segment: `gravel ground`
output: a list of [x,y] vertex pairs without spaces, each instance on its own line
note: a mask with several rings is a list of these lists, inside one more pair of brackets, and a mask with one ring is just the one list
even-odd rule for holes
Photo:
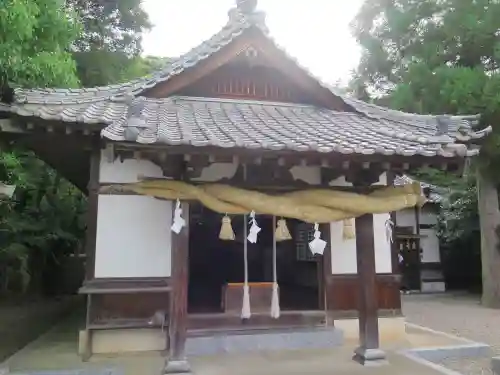
[[[433,329],[476,341],[488,344],[492,347],[493,355],[500,355],[500,311],[481,307],[479,297],[462,294],[448,294],[444,295],[403,295],[403,310],[408,322],[428,327]],[[438,363],[448,368],[466,375],[489,375],[493,374],[490,367],[491,358],[467,358],[449,358]]]

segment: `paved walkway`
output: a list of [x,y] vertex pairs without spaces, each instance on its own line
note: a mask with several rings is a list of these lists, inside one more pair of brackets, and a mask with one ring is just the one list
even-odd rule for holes
[[[347,345],[333,350],[328,350],[258,353],[239,356],[219,356],[211,358],[198,358],[193,361],[193,367],[199,375],[227,375],[237,373],[241,375],[266,374],[280,375],[285,374],[331,374],[333,369],[336,374],[356,375],[360,374],[381,375],[393,374],[438,375],[435,371],[412,362],[388,349],[391,366],[375,369],[367,369],[354,363],[351,359],[353,346]],[[462,295],[411,295],[403,297],[403,310],[409,322],[492,345],[496,353],[500,355],[500,311],[482,308],[479,304],[478,298]],[[82,363],[76,353],[78,321],[69,319],[26,347],[11,358],[10,364],[13,371],[40,369],[61,369],[90,368],[99,369],[108,368],[123,369],[125,375],[151,375],[160,373],[163,361],[162,356],[154,353],[134,356],[106,357],[94,356],[90,363]],[[458,360],[450,359],[441,363],[447,367],[468,375],[481,375],[492,374],[489,370],[489,360],[465,359]],[[412,335],[414,341],[410,347],[419,346],[423,344],[446,345],[421,333]]]
[[[435,370],[413,361],[397,353],[401,346],[393,349],[387,348],[389,365],[378,368],[366,368],[354,362],[351,358],[356,344],[352,343],[337,348],[320,350],[272,351],[233,355],[221,355],[210,357],[191,358],[194,374],[199,375],[272,375],[329,375],[333,374],[344,375],[443,375]],[[77,329],[82,317],[75,315],[61,323],[14,355],[7,363],[13,373],[33,374],[32,370],[67,370],[72,369],[91,370],[93,374],[134,375],[160,375],[164,360],[163,356],[158,353],[151,353],[101,356],[93,355],[90,362],[83,363],[77,355]],[[421,332],[408,335],[416,342],[407,342],[408,348],[423,345],[451,345],[450,338],[433,337]]]
[[[500,310],[488,309],[481,306],[479,296],[474,296],[462,294],[448,294],[444,295],[404,295],[403,300],[403,312],[409,322],[428,327],[437,330],[491,345],[494,355],[500,355]],[[483,375],[492,374],[490,368],[490,358],[481,359],[464,358],[460,359],[446,359],[442,364],[449,368],[467,375]]]

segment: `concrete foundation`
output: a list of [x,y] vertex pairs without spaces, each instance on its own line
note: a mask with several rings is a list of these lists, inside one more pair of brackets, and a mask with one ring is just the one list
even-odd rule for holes
[[[380,341],[382,344],[398,342],[406,339],[405,321],[405,317],[382,317],[378,319],[379,323],[379,333]],[[343,331],[344,339],[347,341],[358,341],[359,335],[359,321],[356,319],[347,319],[335,320],[334,324],[336,328]]]
[[[345,341],[358,341],[359,332],[358,319],[343,319],[335,321],[335,327],[283,329],[270,332],[241,332],[237,334],[218,334],[210,336],[188,338],[186,351],[188,355],[209,355],[221,353],[253,351],[258,350],[272,350],[318,348],[323,348],[341,345]],[[112,330],[95,331],[92,335],[92,354],[99,354],[133,352],[162,351],[166,349],[166,342],[165,333],[158,329],[116,329]],[[380,340],[382,344],[403,341],[406,337],[404,317],[392,317],[390,318],[379,318],[379,326]],[[80,331],[79,353],[82,353],[83,345],[85,341],[85,331]]]

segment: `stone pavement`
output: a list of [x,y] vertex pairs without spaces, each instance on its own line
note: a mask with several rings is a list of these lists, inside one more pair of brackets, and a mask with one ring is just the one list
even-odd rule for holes
[[[356,343],[349,343],[338,348],[285,351],[272,351],[243,354],[220,355],[209,357],[199,357],[191,359],[194,374],[199,375],[268,375],[291,375],[295,374],[328,375],[334,373],[338,375],[439,375],[439,372],[396,353],[401,347],[393,348],[387,347],[389,364],[378,368],[366,368],[351,360]],[[157,353],[133,354],[105,356],[94,355],[90,362],[83,363],[77,355],[77,332],[81,317],[76,316],[62,323],[11,357],[7,363],[12,374],[51,375],[160,375],[164,360],[163,354]],[[414,342],[407,342],[405,347],[410,348],[423,344],[427,346],[437,342],[437,345],[450,345],[454,342],[448,338],[434,338],[422,332],[409,335],[414,338]]]
[[[192,359],[194,374],[205,375],[239,375],[270,374],[277,375],[306,374],[329,375],[333,373],[341,375],[388,375],[395,374],[435,375],[439,374],[436,370],[424,366],[398,354],[398,350],[406,348],[455,345],[454,340],[449,337],[437,337],[423,331],[407,330],[408,341],[396,347],[386,347],[390,365],[378,368],[365,368],[352,361],[351,356],[356,343],[348,342],[344,346],[333,349],[261,352],[238,355],[222,355]],[[77,355],[77,335],[78,327],[81,322],[81,316],[76,315],[62,323],[11,357],[8,364],[13,374],[41,374],[39,370],[74,370],[69,372],[57,372],[58,375],[105,375],[151,375],[160,374],[164,359],[160,353],[134,354],[115,356],[93,356],[90,362],[84,364]],[[500,312],[482,308],[476,298],[460,295],[412,295],[404,296],[403,309],[409,322],[477,341],[490,344],[500,354]],[[441,361],[445,366],[468,375],[489,374],[490,357],[483,361],[475,359],[452,359]],[[45,375],[55,372],[44,372]]]
[[[403,311],[407,321],[458,336],[491,345],[494,355],[500,355],[500,310],[483,308],[480,304],[480,297],[457,293],[451,293],[442,295],[403,295]],[[490,366],[491,358],[449,358],[439,364],[466,375],[487,375],[492,374]]]

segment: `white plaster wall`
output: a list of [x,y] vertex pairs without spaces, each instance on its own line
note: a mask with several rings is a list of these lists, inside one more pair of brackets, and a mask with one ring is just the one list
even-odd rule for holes
[[[330,241],[332,274],[353,274],[357,273],[356,239],[345,240],[342,238],[343,228],[343,222],[341,221],[330,223],[330,230],[331,236]],[[355,229],[355,224],[353,219],[353,229]]]
[[95,269],[95,278],[146,277],[169,277],[171,273],[171,237],[172,203],[144,196],[100,195],[98,203],[98,212]]
[[408,209],[404,209],[396,212],[396,225],[399,226],[412,227],[413,229],[413,233],[415,233],[416,227],[416,223],[415,210],[412,208]]
[[392,273],[392,259],[391,244],[388,239],[386,234],[385,223],[390,217],[390,213],[385,213],[381,214],[374,214],[374,239],[375,255],[376,269],[377,273]]
[[122,162],[118,159],[111,161],[107,160],[104,150],[101,155],[100,172],[100,176],[99,181],[102,183],[132,183],[138,181],[138,176],[141,175],[149,177],[162,177],[163,175],[161,168],[152,162],[148,160],[127,159]]
[[[98,199],[98,213],[95,264],[95,278],[146,277],[167,277],[171,275],[171,237],[172,203],[145,196],[121,195],[100,195]],[[100,181],[106,183],[118,183],[137,182],[139,174],[150,177],[162,177],[161,168],[147,160],[128,159],[122,162],[120,160],[110,161],[103,154],[100,167]]]
[[[332,222],[330,225],[331,236],[330,240],[331,250],[332,274],[353,274],[357,273],[356,239],[346,240],[342,238],[343,221],[338,222]],[[392,268],[391,247],[386,237],[385,226],[385,221],[389,218],[389,214],[374,214],[374,239],[375,251],[376,273],[392,273]],[[345,175],[329,182],[329,186],[343,186],[344,187],[353,185],[345,180]],[[386,173],[382,173],[379,178],[379,181],[372,185],[387,185],[387,177]],[[355,230],[355,222],[353,219],[352,224]]]
[[240,164],[236,163],[213,163],[203,169],[199,177],[193,178],[191,179],[194,181],[215,182],[224,178],[228,179],[233,178]]
[[[353,274],[357,272],[356,239],[344,240],[342,237],[343,225],[342,221],[338,222],[332,222],[330,225],[331,236],[330,240],[331,252],[331,260],[332,274]],[[385,227],[385,223],[390,214],[374,214],[374,241],[375,253],[376,273],[392,273],[392,265],[391,246],[386,236]],[[353,228],[355,228],[355,223],[353,220]]]
[[424,224],[433,225],[437,224],[437,216],[435,212],[425,206],[421,209],[421,210],[419,218],[420,224]]
[[[346,187],[353,186],[352,183],[346,181],[345,176],[340,176],[340,177],[336,179],[329,182],[329,186],[333,186]],[[375,186],[386,186],[387,184],[387,175],[384,171],[379,177],[379,181],[376,182],[371,185]]]
[[295,166],[290,168],[290,172],[295,180],[300,180],[312,185],[317,185],[321,183],[321,167],[301,166]]
[[[416,216],[414,208],[407,208],[409,209],[404,209],[396,212],[396,222],[398,226],[412,226],[416,231]],[[437,216],[433,211],[429,209],[425,206],[420,210],[419,219],[420,224],[435,225],[437,222]]]
[[424,263],[433,263],[440,262],[439,240],[437,236],[436,232],[434,228],[428,229],[421,229],[420,232],[423,237],[421,239],[421,244],[422,252],[421,261]]

